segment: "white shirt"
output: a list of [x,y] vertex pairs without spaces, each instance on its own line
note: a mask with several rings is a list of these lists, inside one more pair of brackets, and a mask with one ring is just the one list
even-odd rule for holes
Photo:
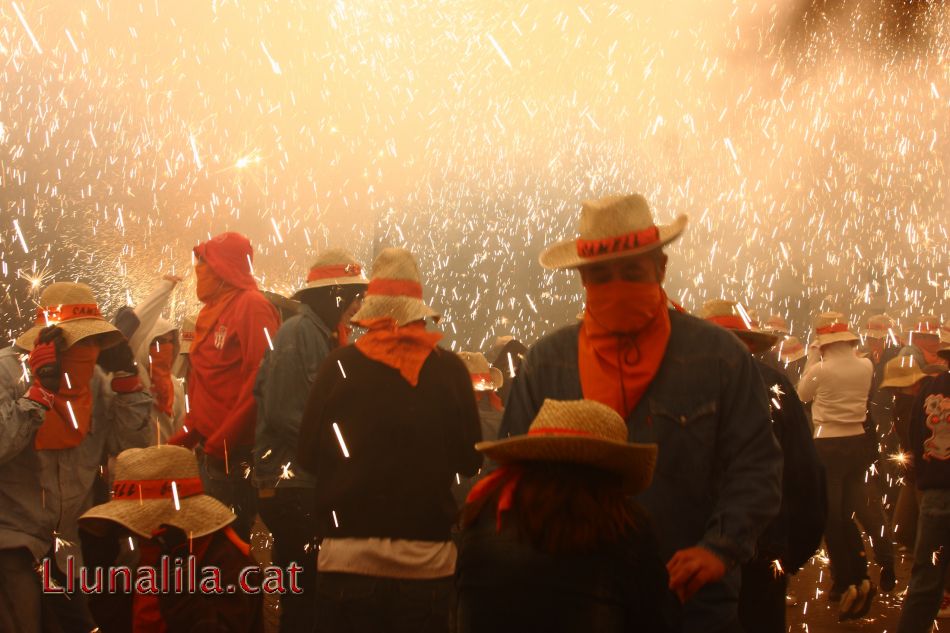
[[821,359],[807,366],[797,388],[798,394],[803,403],[813,401],[812,412],[816,439],[853,436],[864,434],[863,424],[867,416],[867,403],[872,381],[873,365],[869,359],[857,357],[854,346],[842,344],[832,344],[823,350]]

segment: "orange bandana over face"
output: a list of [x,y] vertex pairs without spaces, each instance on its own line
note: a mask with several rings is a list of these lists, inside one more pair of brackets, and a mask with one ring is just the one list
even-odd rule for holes
[[77,344],[68,349],[61,355],[60,363],[63,374],[59,391],[54,395],[52,408],[47,411],[43,423],[35,436],[35,449],[40,450],[58,450],[78,446],[90,429],[93,403],[93,395],[90,386],[99,352],[99,345]]
[[197,286],[196,290],[198,298],[205,304],[197,316],[192,349],[197,348],[200,343],[210,332],[226,309],[230,302],[241,290],[229,285],[216,275],[207,263],[199,261],[195,267],[197,279]]
[[174,390],[171,375],[171,370],[173,359],[174,345],[170,343],[161,344],[154,340],[149,350],[149,373],[151,384],[151,391],[153,395],[155,408],[167,415],[171,415],[173,410],[174,396]]
[[414,322],[397,328],[393,319],[381,318],[359,323],[369,331],[355,343],[356,348],[367,357],[398,370],[403,378],[413,387],[417,386],[420,371],[425,361],[442,337],[440,333],[426,331],[424,322]]
[[605,283],[587,285],[587,307],[580,331],[578,347],[578,367],[583,396],[611,407],[625,418],[636,407],[658,370],[664,356],[671,330],[666,296],[659,284],[615,280]]

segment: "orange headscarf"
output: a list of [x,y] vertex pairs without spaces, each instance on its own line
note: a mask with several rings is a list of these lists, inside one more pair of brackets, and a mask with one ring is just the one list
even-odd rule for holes
[[196,319],[195,333],[191,348],[196,349],[200,343],[210,332],[226,309],[232,299],[239,293],[240,289],[233,287],[218,276],[206,262],[200,260],[195,267],[197,279],[197,296],[204,304]]
[[157,341],[153,341],[149,349],[149,375],[151,383],[151,391],[153,395],[155,408],[167,415],[171,415],[173,411],[174,395],[174,390],[171,375],[171,369],[173,362],[174,345],[168,343],[162,345]]
[[52,408],[47,411],[43,423],[37,433],[34,441],[36,450],[58,450],[78,446],[90,429],[93,404],[93,396],[90,386],[100,349],[97,344],[79,344],[64,351],[60,358],[60,364],[63,374],[59,391],[54,395]]
[[587,307],[579,334],[578,365],[583,396],[611,407],[625,418],[636,407],[658,370],[664,356],[671,330],[666,296],[659,284],[616,280],[606,283],[588,285],[587,290]]
[[422,366],[443,335],[439,333],[425,331],[425,322],[417,321],[397,328],[392,318],[380,318],[358,323],[369,330],[355,344],[356,348],[367,357],[398,370],[404,379],[413,387],[417,385]]

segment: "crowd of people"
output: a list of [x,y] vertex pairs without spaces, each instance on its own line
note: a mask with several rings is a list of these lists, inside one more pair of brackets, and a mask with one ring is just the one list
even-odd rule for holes
[[[794,338],[780,315],[763,319],[729,296],[710,301],[693,317],[663,292],[668,246],[685,231],[687,219],[657,226],[645,198],[631,194],[583,203],[576,239],[551,245],[540,258],[548,270],[577,270],[587,298],[583,314],[529,346],[503,336],[489,350],[454,353],[440,346],[439,314],[424,301],[423,275],[410,252],[390,247],[378,253],[370,274],[346,250],[327,250],[316,256],[304,285],[290,298],[262,292],[252,274],[252,243],[241,234],[225,233],[194,247],[199,312],[178,326],[161,318],[179,278],[167,275],[146,299],[106,319],[88,285],[56,282],[42,292],[33,325],[0,353],[0,632],[74,631],[261,631],[262,593],[181,587],[156,592],[135,582],[96,592],[88,570],[147,569],[165,582],[186,559],[217,570],[225,586],[238,584],[254,562],[247,542],[258,519],[269,532],[282,631],[419,632],[548,631],[785,632],[787,581],[825,544],[832,574],[826,590],[843,622],[866,616],[878,592],[896,588],[895,543],[912,551],[914,563],[898,632],[923,633],[950,611],[950,324],[925,315],[904,334],[887,315],[873,315],[858,334],[840,311],[816,315],[813,332]],[[881,570],[876,583],[869,572],[868,550]]]

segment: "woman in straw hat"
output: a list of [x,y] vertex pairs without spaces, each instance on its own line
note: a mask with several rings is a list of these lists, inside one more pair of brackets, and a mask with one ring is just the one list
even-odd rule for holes
[[[37,632],[45,625],[55,629],[56,623],[41,623],[41,585],[35,570],[43,557],[55,557],[52,572],[58,583],[66,579],[60,572],[68,555],[79,556],[77,519],[87,505],[104,456],[111,450],[147,445],[150,439],[148,421],[151,399],[142,386],[132,361],[132,352],[121,333],[103,318],[90,287],[80,283],[60,282],[52,284],[41,293],[35,324],[17,338],[15,347],[0,350],[0,631]],[[73,622],[61,625],[92,628],[82,596],[74,593],[67,601],[63,595],[46,595],[42,600],[52,602],[61,619],[69,617]],[[25,352],[30,373],[20,361]]]
[[577,238],[555,244],[541,255],[542,266],[555,269],[578,269],[585,291],[586,307],[582,320],[544,337],[531,348],[513,385],[499,436],[524,435],[545,399],[567,400],[590,399],[608,405],[626,420],[631,439],[660,445],[656,482],[640,498],[656,524],[661,555],[668,559],[672,584],[684,601],[684,630],[689,633],[733,630],[738,624],[739,565],[753,555],[757,536],[780,509],[781,453],[770,428],[767,394],[763,388],[749,389],[756,371],[749,353],[730,333],[673,308],[662,287],[668,258],[662,249],[681,235],[687,222],[684,215],[668,225],[657,225],[646,200],[637,194],[584,202]]
[[649,486],[656,459],[657,445],[628,443],[625,421],[612,409],[595,401],[545,401],[526,435],[476,444],[476,448],[500,466],[474,487],[463,513],[458,575],[458,633],[521,631],[673,631],[678,601],[668,588],[668,577],[646,514],[629,498]]
[[258,491],[259,512],[273,538],[272,558],[275,564],[285,568],[294,561],[303,568],[300,578],[303,594],[286,593],[281,598],[280,631],[312,631],[315,615],[313,590],[316,573],[317,546],[315,542],[313,511],[314,480],[312,475],[295,462],[302,416],[317,372],[330,351],[348,343],[350,320],[359,308],[368,282],[362,272],[362,266],[345,250],[328,250],[318,256],[309,270],[306,285],[292,296],[299,304],[297,313],[282,324],[273,341],[273,350],[267,353],[258,374],[255,394],[258,404],[258,416],[255,437],[253,479]]
[[[187,631],[212,631],[224,633],[258,633],[262,631],[262,594],[244,589],[259,589],[267,577],[277,587],[274,567],[258,574],[257,563],[250,555],[248,546],[229,527],[236,519],[230,508],[204,493],[194,453],[181,447],[164,445],[123,451],[117,458],[111,501],[91,508],[80,519],[86,560],[80,578],[90,586],[98,586],[89,603],[102,632],[131,631],[138,633],[159,633]],[[110,571],[95,580],[95,569],[122,569],[122,565],[133,570],[126,581],[120,573],[116,586],[109,587]],[[151,584],[139,584],[139,580],[151,577]],[[233,592],[224,591],[230,586],[242,588]],[[217,569],[217,580],[208,569]],[[149,592],[148,586],[164,589]],[[241,573],[246,569],[254,569],[252,574]]]
[[450,534],[457,510],[450,490],[457,478],[475,475],[482,461],[473,444],[482,438],[470,373],[457,355],[436,346],[442,335],[425,330],[425,319],[439,316],[424,303],[420,272],[409,251],[387,248],[377,256],[362,307],[353,318],[353,323],[368,330],[356,343],[332,350],[318,371],[302,421],[297,464],[314,474],[318,535],[323,537],[318,559],[316,602],[318,631],[389,631],[438,632],[447,631],[456,553]]
[[[925,633],[930,630],[935,617],[950,618],[950,372],[944,371],[926,382],[915,400],[910,429],[910,441],[916,475],[916,485],[920,493],[917,539],[914,551],[914,565],[898,628],[898,633]],[[950,361],[950,336],[945,335],[935,352],[943,361]]]
[[[865,475],[873,460],[876,447],[865,431],[873,370],[871,361],[857,356],[856,347],[860,337],[851,332],[843,314],[836,312],[819,314],[815,328],[819,358],[811,358],[797,389],[801,401],[812,404],[816,448],[826,470],[829,514],[825,532],[825,537],[833,571],[832,599],[839,599],[839,620],[859,619],[868,612],[877,589],[868,576],[866,559],[863,555],[860,539],[854,538],[853,514],[866,496]],[[892,569],[884,559],[884,570],[891,572],[881,577],[889,586]],[[882,509],[874,514],[884,516]],[[888,539],[874,539],[884,543]]]
[[786,629],[786,597],[789,574],[796,574],[820,547],[827,514],[824,470],[818,458],[806,413],[792,385],[784,373],[759,358],[774,347],[779,334],[756,329],[739,303],[727,300],[710,300],[705,303],[700,313],[704,319],[730,330],[756,355],[755,366],[770,395],[772,430],[783,451],[783,490],[781,511],[759,538],[755,557],[743,565],[739,612],[741,622],[746,630],[764,633],[784,633]]

